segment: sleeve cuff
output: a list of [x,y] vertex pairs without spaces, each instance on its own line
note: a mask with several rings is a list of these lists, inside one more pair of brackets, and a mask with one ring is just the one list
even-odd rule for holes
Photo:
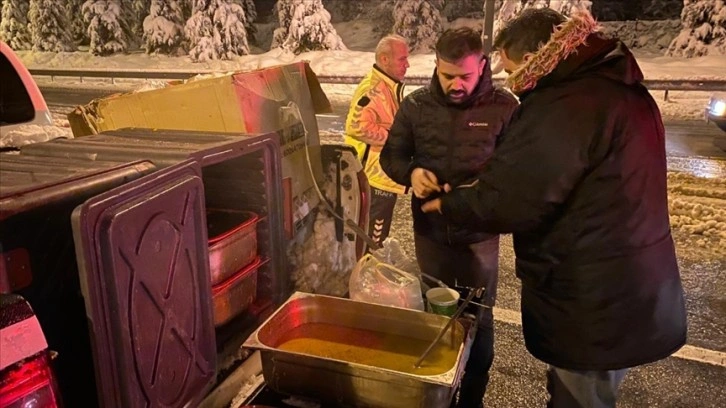
[[441,199],[441,211],[442,215],[453,222],[462,224],[472,220],[474,214],[465,202],[461,191],[454,190],[449,193],[442,196]]

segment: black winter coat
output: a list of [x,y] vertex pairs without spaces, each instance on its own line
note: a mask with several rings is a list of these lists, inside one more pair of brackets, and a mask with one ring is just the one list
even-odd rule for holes
[[[493,153],[498,137],[508,122],[518,103],[515,97],[509,92],[493,87],[490,68],[487,62],[477,86],[468,99],[460,104],[449,103],[442,90],[435,71],[429,86],[414,91],[403,100],[396,115],[380,157],[380,163],[386,174],[399,184],[411,187],[410,175],[414,168],[421,167],[432,171],[437,177],[440,184],[448,183],[454,186],[473,180]],[[412,195],[411,202],[415,232],[440,243],[453,244],[468,244],[492,238],[494,235],[452,224],[439,214],[424,214],[420,208],[424,201]]]
[[[521,104],[493,158],[487,163],[475,187],[456,190],[442,198],[442,212],[449,220],[465,225],[475,225],[486,232],[514,233],[517,275],[522,281],[522,319],[526,346],[535,357],[560,368],[586,370],[606,370],[630,367],[659,360],[678,350],[686,341],[686,317],[682,287],[669,224],[664,128],[656,103],[641,83],[643,76],[631,52],[621,43],[592,33],[576,51],[559,62],[551,73],[537,80],[534,88],[520,94]],[[541,61],[551,61],[551,55]]]

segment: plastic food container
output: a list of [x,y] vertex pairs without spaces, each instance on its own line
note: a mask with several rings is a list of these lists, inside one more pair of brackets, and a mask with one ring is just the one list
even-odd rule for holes
[[209,254],[211,285],[217,285],[224,281],[244,267],[254,261],[257,256],[257,232],[256,227],[260,217],[256,214],[248,211],[237,211],[207,210],[207,218],[209,241]]
[[215,328],[225,324],[248,308],[256,298],[257,286],[258,270],[261,264],[261,260],[258,256],[253,262],[243,268],[226,280],[212,287],[214,322]]

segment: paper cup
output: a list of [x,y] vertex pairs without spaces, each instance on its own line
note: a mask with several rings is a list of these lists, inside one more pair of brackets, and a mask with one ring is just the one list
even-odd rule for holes
[[436,314],[448,316],[450,317],[454,315],[458,307],[458,301],[460,297],[458,292],[449,288],[432,288],[427,291],[426,294],[429,312]]

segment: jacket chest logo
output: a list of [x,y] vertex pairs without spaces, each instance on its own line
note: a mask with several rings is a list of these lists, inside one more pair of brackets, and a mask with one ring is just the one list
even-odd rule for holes
[[476,122],[472,121],[468,123],[469,128],[470,127],[488,127],[488,123],[486,122]]

